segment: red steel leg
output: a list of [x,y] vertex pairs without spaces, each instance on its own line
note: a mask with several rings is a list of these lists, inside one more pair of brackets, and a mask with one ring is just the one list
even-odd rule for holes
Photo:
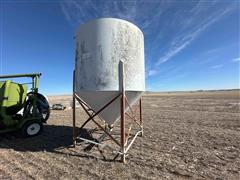
[[73,71],[73,97],[72,101],[73,100],[72,108],[73,112],[72,110],[73,115],[72,113],[73,119],[73,146],[77,145],[76,144],[76,116],[75,107],[76,109],[75,100],[75,71]]
[[143,136],[143,125],[142,112],[142,98],[140,98],[139,103],[139,107],[140,111],[139,109],[140,113],[140,121],[141,129],[142,131],[141,136]]

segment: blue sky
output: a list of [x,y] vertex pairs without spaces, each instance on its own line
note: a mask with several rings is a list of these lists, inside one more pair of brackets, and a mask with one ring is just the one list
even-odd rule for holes
[[240,38],[239,34],[240,28],[240,5],[239,1],[175,1],[174,0],[168,1],[148,0],[142,1],[112,1],[108,0],[82,1],[73,0],[59,1],[42,0],[34,1],[21,0],[17,1],[11,0],[0,0],[0,23],[1,27],[0,42],[0,74],[7,74],[41,72],[43,75],[40,82],[41,91],[47,94],[67,94],[71,93],[72,85],[72,73],[74,65],[74,58],[75,46],[73,37],[80,24],[96,18],[107,17],[114,17],[127,20],[137,25],[144,32],[145,40],[146,89],[152,91],[194,90],[205,89],[223,89],[240,88],[239,72],[240,66],[240,57],[239,46]]

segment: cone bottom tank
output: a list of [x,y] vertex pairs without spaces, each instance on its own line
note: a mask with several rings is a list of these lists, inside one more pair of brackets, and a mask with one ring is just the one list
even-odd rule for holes
[[[76,50],[75,73],[75,90],[76,94],[92,108],[96,112],[106,105],[110,101],[120,93],[121,85],[121,71],[119,65],[120,60],[124,62],[124,74],[125,94],[130,105],[133,105],[141,96],[145,90],[144,47],[143,34],[137,26],[124,20],[112,18],[101,18],[82,25],[80,27],[76,34]],[[121,105],[120,101],[121,97],[118,98],[98,115],[108,124],[112,124],[120,118]],[[129,108],[126,103],[126,110]]]
[[[86,101],[88,105],[96,112],[98,111],[114,98],[119,95],[119,92],[115,91],[99,91],[95,92],[83,92],[77,93],[85,103]],[[119,119],[121,115],[121,111],[120,107],[121,103],[121,96],[120,96],[113,102],[107,107],[104,110],[99,113],[99,116],[109,124],[111,125],[112,124]],[[128,91],[124,93],[130,105],[131,106],[137,102],[144,92],[136,91]],[[126,112],[129,108],[129,107],[127,103],[126,104]]]

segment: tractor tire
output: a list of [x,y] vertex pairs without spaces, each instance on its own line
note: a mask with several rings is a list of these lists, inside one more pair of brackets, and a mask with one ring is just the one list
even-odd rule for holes
[[43,128],[43,124],[42,122],[34,121],[27,121],[23,126],[21,130],[22,132],[22,136],[26,138],[29,137],[33,137],[40,134],[42,132]]
[[[50,114],[50,108],[47,98],[43,95],[39,93],[37,93],[37,110],[41,113],[42,117],[42,122],[46,123],[49,118]],[[34,96],[34,93],[30,92],[26,95],[29,96],[27,97]]]

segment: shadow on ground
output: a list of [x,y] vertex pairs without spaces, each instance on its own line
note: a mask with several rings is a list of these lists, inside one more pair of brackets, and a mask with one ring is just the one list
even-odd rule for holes
[[[94,146],[91,144],[87,146],[81,151],[77,152],[72,149],[73,145],[72,136],[72,127],[68,126],[45,125],[43,131],[40,135],[33,137],[29,138],[25,138],[21,137],[20,133],[17,132],[4,134],[0,134],[0,149],[12,149],[16,151],[25,152],[50,152],[58,154],[62,154],[72,156],[90,159],[101,159],[104,161],[117,161],[118,155],[119,154],[115,155],[109,159],[107,159],[101,150],[96,146],[97,150],[101,156],[97,157],[85,153],[90,151]],[[87,129],[81,129],[83,130],[78,129],[78,133],[83,137],[95,141],[97,140],[92,137],[91,133],[96,130],[90,131],[85,130]],[[64,150],[68,149],[68,152],[64,151]],[[78,141],[79,144],[82,141]]]
[[44,128],[43,132],[39,135],[34,137],[28,138],[22,138],[19,133],[15,132],[14,133],[0,134],[0,148],[15,149],[13,150],[20,151],[30,151],[34,152],[41,151],[55,152],[55,150],[63,148],[71,147],[72,145],[72,127],[66,126],[45,125]]

